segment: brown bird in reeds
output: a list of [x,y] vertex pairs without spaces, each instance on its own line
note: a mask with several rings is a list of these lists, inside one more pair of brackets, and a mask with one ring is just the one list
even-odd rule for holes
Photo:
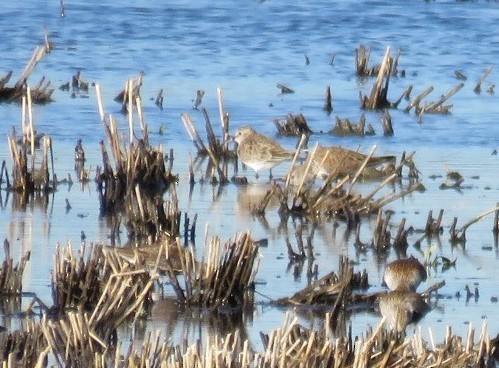
[[[313,160],[313,166],[316,173],[322,176],[327,176],[332,173],[336,176],[354,175],[361,167],[368,156],[359,152],[336,146],[332,146],[330,147],[317,147]],[[371,156],[367,162],[366,168],[373,168],[388,163],[393,163],[397,160],[395,156]]]
[[388,288],[393,291],[400,290],[415,291],[422,281],[426,281],[427,277],[427,273],[425,267],[421,264],[417,258],[412,256],[408,258],[395,260],[387,265],[386,266],[383,278]]
[[237,150],[237,154],[240,161],[255,171],[257,179],[258,177],[258,172],[262,170],[270,170],[270,176],[272,179],[272,174],[271,169],[283,161],[292,159],[294,152],[285,149],[272,139],[256,132],[252,127],[240,127],[237,131],[233,139],[238,143]]
[[407,290],[395,290],[382,295],[378,299],[380,312],[392,329],[398,332],[404,332],[408,324],[417,322],[430,310],[430,306],[426,302],[420,294]]

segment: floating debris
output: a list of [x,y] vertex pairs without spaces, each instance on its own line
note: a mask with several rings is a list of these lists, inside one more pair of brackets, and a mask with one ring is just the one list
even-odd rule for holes
[[292,94],[296,92],[292,89],[282,84],[278,83],[277,84],[277,88],[279,88],[281,92],[281,94]]

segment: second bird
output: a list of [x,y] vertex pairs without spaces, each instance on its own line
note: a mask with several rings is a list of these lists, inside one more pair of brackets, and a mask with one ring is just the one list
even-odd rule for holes
[[[313,160],[313,167],[319,175],[327,176],[332,173],[337,177],[341,177],[355,174],[360,168],[368,156],[359,152],[340,147],[330,146],[332,147],[318,147]],[[371,156],[366,164],[367,168],[375,167],[385,163],[393,163],[397,160],[395,156],[379,156],[377,157]]]

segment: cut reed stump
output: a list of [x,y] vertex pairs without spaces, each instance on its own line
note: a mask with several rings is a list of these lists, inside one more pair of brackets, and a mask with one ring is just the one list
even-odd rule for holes
[[304,134],[308,136],[308,135],[312,134],[312,130],[309,127],[303,114],[301,113],[295,116],[289,113],[284,119],[277,119],[273,120],[274,124],[276,127],[280,135],[291,136],[300,136]]
[[[390,47],[387,47],[383,60],[381,64],[377,73],[377,78],[369,97],[365,96],[360,96],[361,103],[361,107],[365,109],[374,110],[387,108],[391,107],[391,105],[387,98],[388,89],[391,73],[391,69],[393,65],[392,60],[390,56]],[[360,65],[364,65],[366,63],[360,63]]]
[[333,111],[332,96],[331,90],[330,86],[327,86],[324,101],[323,110],[327,112],[329,114]]
[[366,114],[362,113],[359,119],[359,123],[354,123],[347,119],[342,119],[336,116],[335,122],[335,126],[327,133],[337,136],[341,137],[350,136],[368,136],[375,135],[375,131],[371,124],[366,125],[366,120],[365,115]]
[[398,59],[400,55],[400,50],[395,59],[390,56],[390,47],[387,47],[386,51],[380,66],[369,69],[367,65],[369,58],[370,50],[367,52],[361,45],[361,48],[357,50],[357,57],[356,62],[357,74],[361,76],[376,76],[376,80],[369,96],[363,96],[361,92],[359,92],[360,108],[371,110],[377,110],[389,108],[397,108],[401,100],[409,95],[412,87],[407,88],[396,102],[390,102],[387,97],[390,77],[397,75],[397,69]]

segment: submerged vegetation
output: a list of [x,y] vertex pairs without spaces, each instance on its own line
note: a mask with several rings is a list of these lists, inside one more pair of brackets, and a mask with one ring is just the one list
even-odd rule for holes
[[[225,109],[221,89],[217,90],[220,128],[213,124],[202,105],[203,91],[197,90],[194,108],[201,111],[205,120],[205,140],[188,113],[183,113],[180,118],[197,152],[189,167],[189,183],[181,183],[173,172],[174,151],[152,146],[142,108],[141,88],[143,73],[128,81],[117,99],[126,118],[126,127],[120,129],[118,119],[104,113],[100,85],[95,85],[99,115],[107,140],[100,143],[102,166],[97,167],[95,178],[101,216],[112,223],[111,245],[81,243],[76,252],[70,244],[56,248],[51,281],[52,305],[47,306],[35,295],[22,289],[22,275],[30,254],[23,255],[16,266],[11,258],[9,240],[4,243],[4,259],[0,273],[0,306],[11,315],[21,314],[27,318],[16,331],[0,331],[0,358],[6,366],[82,366],[169,367],[244,366],[263,367],[286,366],[362,367],[423,366],[490,366],[495,361],[497,343],[489,337],[485,322],[477,342],[472,327],[466,337],[455,336],[449,326],[443,343],[425,342],[419,332],[411,336],[405,334],[406,325],[414,321],[412,307],[396,305],[391,316],[398,328],[385,325],[387,318],[384,314],[377,328],[366,330],[365,335],[353,337],[346,326],[347,315],[359,308],[377,312],[379,303],[388,292],[369,293],[369,277],[365,270],[357,271],[350,260],[342,256],[338,269],[328,270],[320,277],[313,250],[315,228],[320,225],[344,223],[357,251],[364,252],[368,249],[383,259],[392,249],[401,260],[407,258],[408,235],[419,231],[422,235],[413,246],[442,233],[443,210],[436,220],[430,211],[424,228],[418,229],[404,220],[393,225],[387,205],[416,191],[424,191],[414,153],[401,152],[401,156],[375,157],[375,146],[368,154],[310,145],[310,140],[321,134],[370,136],[376,132],[362,113],[358,123],[336,117],[334,127],[327,133],[312,132],[303,113],[274,119],[279,135],[299,137],[289,172],[280,180],[272,180],[264,197],[249,212],[263,220],[270,212],[269,202],[276,201],[278,219],[285,225],[290,218],[310,227],[309,235],[304,240],[302,227],[298,226],[295,234],[297,249],[286,239],[289,266],[300,270],[307,263],[308,286],[292,295],[269,301],[270,305],[286,308],[316,308],[323,311],[320,325],[314,328],[302,327],[292,313],[288,313],[282,327],[261,333],[263,351],[255,350],[241,328],[222,335],[210,335],[200,342],[176,345],[150,332],[140,347],[135,340],[127,345],[119,337],[119,328],[134,326],[150,314],[156,297],[170,287],[179,313],[196,313],[209,319],[230,320],[236,326],[254,311],[261,246],[266,240],[256,241],[249,232],[238,233],[225,242],[216,236],[204,242],[201,253],[194,246],[197,218],[180,212],[176,186],[208,182],[216,186],[248,184],[248,178],[239,174],[239,167],[244,164],[232,139],[229,114]],[[22,103],[21,138],[14,132],[7,138],[13,167],[9,170],[4,160],[0,174],[0,185],[13,194],[21,206],[55,191],[60,184],[55,173],[51,138],[35,130],[32,104],[49,102],[51,93],[43,82],[33,89],[27,86],[28,71],[12,90],[5,87],[12,73],[0,81],[0,98]],[[356,74],[363,78],[376,78],[370,96],[359,96],[361,109],[380,111],[383,134],[391,137],[395,133],[388,109],[396,109],[404,98],[410,101],[411,85],[395,103],[388,100],[389,78],[405,75],[399,68],[400,51],[393,59],[388,47],[380,66],[369,67],[370,50],[362,46],[356,50]],[[435,102],[421,104],[434,87],[428,88],[407,105],[405,112],[414,110],[420,120],[424,114],[447,114],[452,106],[443,104],[465,85],[461,83]],[[494,212],[493,232],[497,240],[499,208],[492,208],[459,228],[455,217],[448,236],[452,243],[465,244],[467,228]],[[75,165],[78,181],[89,182],[83,143],[80,139],[75,146]],[[430,309],[444,282],[440,282],[420,293],[410,290],[412,296],[425,301]],[[121,224],[125,224],[129,245],[119,248],[113,240],[119,236]],[[72,82],[73,88],[89,90],[78,71]],[[427,270],[438,265],[438,260],[428,252],[423,260]],[[328,86],[323,110],[333,112],[332,93]],[[366,242],[362,223],[372,219],[375,225]],[[372,190],[365,194],[357,185],[362,181],[373,182]],[[49,42],[29,64],[29,71],[49,48]],[[459,187],[458,173],[449,174],[455,181],[445,187]],[[281,93],[294,93],[289,87],[279,84]],[[441,259],[443,266],[452,267],[456,261]],[[160,90],[155,103],[162,108],[163,96]],[[205,171],[194,165],[207,160]]]

